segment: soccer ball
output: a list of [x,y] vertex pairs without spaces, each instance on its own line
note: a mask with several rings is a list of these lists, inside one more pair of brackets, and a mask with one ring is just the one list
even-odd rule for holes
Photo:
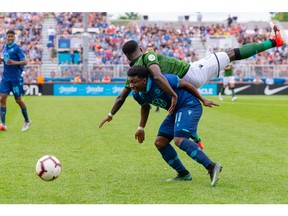
[[38,160],[36,164],[36,172],[38,176],[42,179],[46,181],[51,181],[55,179],[60,175],[61,171],[61,164],[59,160],[54,156],[50,155],[45,155]]

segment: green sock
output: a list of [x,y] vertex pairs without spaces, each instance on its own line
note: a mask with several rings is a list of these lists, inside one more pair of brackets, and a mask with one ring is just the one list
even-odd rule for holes
[[232,97],[236,96],[235,95],[234,90],[234,88],[231,89],[232,93]]
[[198,134],[197,132],[194,139],[194,140],[196,143],[200,141],[201,141],[201,139]]
[[261,43],[252,43],[244,45],[240,47],[239,46],[240,55],[240,59],[245,59],[250,57],[256,54],[264,51],[273,47],[272,42],[271,40],[267,40]]
[[225,88],[222,88],[221,93],[223,96],[224,94],[224,92]]

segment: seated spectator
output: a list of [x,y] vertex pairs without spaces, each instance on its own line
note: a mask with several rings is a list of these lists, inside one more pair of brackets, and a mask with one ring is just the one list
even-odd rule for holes
[[238,83],[243,83],[244,82],[243,77],[243,73],[241,71],[238,76]]
[[51,79],[52,78],[56,78],[56,73],[53,69],[50,74]]
[[256,76],[253,81],[254,84],[263,84],[263,81],[258,77],[260,76]]
[[111,80],[110,76],[106,75],[102,78],[102,82],[108,83],[112,81]]
[[81,74],[76,74],[74,78],[74,83],[81,83],[82,81],[80,75]]
[[266,79],[265,82],[266,85],[273,85],[274,84],[274,80],[270,74]]

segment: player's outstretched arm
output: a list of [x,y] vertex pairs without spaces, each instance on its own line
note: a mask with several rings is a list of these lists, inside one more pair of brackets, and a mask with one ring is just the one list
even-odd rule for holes
[[144,129],[146,125],[149,115],[151,107],[150,108],[150,104],[145,104],[141,106],[141,116],[139,125],[137,130],[135,134],[135,139],[139,141],[137,142],[140,143],[140,144],[144,142],[145,138],[145,133]]
[[205,98],[204,97],[202,101],[201,101],[204,106],[211,107],[212,108],[214,106],[219,106],[219,104],[213,101],[208,100]]
[[117,113],[124,103],[129,94],[130,94],[131,90],[130,88],[123,88],[122,92],[119,94],[115,100],[110,112],[102,121],[99,126],[100,129],[106,122],[110,122],[113,118],[113,116]]
[[180,88],[184,88],[189,92],[199,99],[205,107],[206,106],[213,108],[211,107],[215,106],[219,106],[220,105],[212,101],[208,100],[201,95],[196,87],[186,81],[182,79],[180,79],[179,89]]
[[169,109],[168,110],[169,114],[173,114],[174,111],[177,103],[178,97],[176,93],[174,91],[169,84],[167,80],[163,75],[161,71],[159,66],[156,64],[152,64],[154,65],[150,65],[148,69],[155,80],[162,90],[169,94],[172,98],[171,99],[171,105]]
[[11,59],[7,60],[6,64],[9,65],[16,65],[23,66],[27,65],[27,61],[25,59],[20,61],[15,61]]

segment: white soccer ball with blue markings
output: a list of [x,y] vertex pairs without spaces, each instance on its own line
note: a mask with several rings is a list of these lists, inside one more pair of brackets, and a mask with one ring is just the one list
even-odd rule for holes
[[38,176],[42,179],[46,181],[51,181],[55,179],[60,175],[61,171],[61,164],[59,160],[54,156],[50,155],[45,155],[38,160],[36,164],[36,172]]

